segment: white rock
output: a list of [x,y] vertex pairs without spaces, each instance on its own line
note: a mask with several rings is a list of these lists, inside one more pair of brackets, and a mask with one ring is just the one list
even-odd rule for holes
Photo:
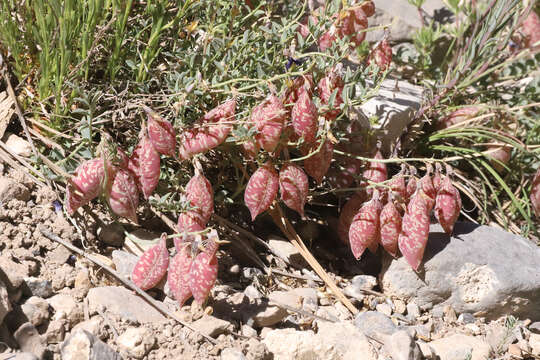
[[80,330],[83,330],[102,340],[106,337],[106,333],[104,330],[102,325],[103,321],[102,317],[98,315],[93,317],[88,320],[78,323],[72,330],[73,333]]
[[[30,198],[30,192],[27,187],[19,183],[13,179],[5,177],[0,177],[0,203],[5,203],[10,200],[15,199],[23,201],[28,201]],[[27,275],[23,277],[27,277]]]
[[389,304],[385,303],[381,303],[376,306],[376,310],[388,316],[391,316],[392,314],[392,308]]
[[121,250],[114,250],[112,253],[112,260],[114,263],[116,270],[123,276],[127,279],[131,279],[131,274],[139,258],[135,255]]
[[35,354],[38,358],[42,358],[43,355],[46,349],[46,345],[44,339],[38,332],[36,328],[30,323],[26,322],[19,327],[15,332],[13,336],[19,347],[23,352],[27,352]]
[[281,304],[287,305],[287,306],[298,309],[302,307],[302,296],[292,291],[274,291],[268,295],[270,303]]
[[412,302],[407,304],[407,315],[409,319],[414,320],[420,316],[420,309],[418,305],[416,303]]
[[65,328],[66,320],[55,320],[48,323],[46,334],[45,332],[45,337],[47,344],[51,344],[58,343],[62,342],[64,340],[65,332]]
[[275,253],[280,257],[285,259],[292,263],[300,264],[304,264],[304,260],[298,251],[293,244],[289,241],[280,237],[276,236],[270,236],[268,239],[268,244],[270,248]]
[[359,331],[350,323],[340,323],[318,322],[319,331],[316,335],[312,330],[304,331],[297,331],[293,329],[279,329],[270,331],[262,341],[273,355],[275,360],[341,360],[358,359],[361,353],[361,358],[366,360],[377,359],[376,351],[364,335]]
[[421,353],[420,349],[411,336],[404,330],[399,330],[391,335],[385,336],[384,341],[384,348],[388,354],[392,356],[392,360],[421,360]]
[[[383,153],[388,153],[392,144],[402,135],[412,121],[416,112],[421,106],[424,96],[424,88],[409,83],[405,81],[401,81],[386,79],[382,83],[378,94],[358,107],[367,118],[358,117],[360,124],[365,128],[372,127],[378,140],[382,142],[382,149]],[[378,119],[375,125],[371,125],[369,121],[373,116]]]
[[537,334],[531,333],[529,339],[529,346],[530,346],[532,350],[530,351],[535,355],[540,356],[540,334]]
[[216,337],[228,331],[233,326],[230,322],[220,319],[210,315],[205,315],[200,319],[194,322],[192,326],[199,331],[204,334],[211,337]]
[[35,296],[31,296],[21,307],[21,310],[28,319],[34,326],[38,326],[42,324],[46,320],[49,318],[49,304],[43,299]]
[[72,326],[73,325],[79,322],[83,317],[83,313],[81,308],[78,304],[70,295],[64,294],[58,294],[46,300],[49,304],[55,311],[54,319],[57,320],[64,318],[70,322]]
[[80,330],[76,332],[72,332],[70,336],[64,341],[61,347],[61,352],[62,360],[121,360],[122,358],[118,353],[113,350],[105,343],[101,341],[89,333],[83,330]]
[[6,133],[4,136],[3,140],[5,144],[11,151],[17,155],[24,157],[28,157],[32,155],[32,149],[30,143],[26,140],[14,134]]
[[240,350],[232,348],[226,348],[221,351],[220,359],[223,360],[245,360],[246,358],[242,352]]
[[154,346],[155,342],[155,338],[150,330],[144,327],[130,327],[125,330],[125,332],[118,337],[116,341],[119,347],[120,351],[131,357],[138,359],[142,359],[150,350]]
[[288,314],[286,310],[277,306],[266,305],[268,306],[262,306],[260,310],[253,316],[254,325],[257,327],[265,327],[274,325],[282,321]]
[[478,338],[461,334],[456,334],[451,336],[436,340],[429,343],[429,345],[433,350],[435,355],[440,357],[440,360],[451,360],[468,358],[471,360],[479,360],[488,359],[490,356],[490,345]]

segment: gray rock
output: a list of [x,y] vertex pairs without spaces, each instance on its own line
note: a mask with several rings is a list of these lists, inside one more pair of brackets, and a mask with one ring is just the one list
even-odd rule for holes
[[540,321],[538,321],[530,324],[528,328],[529,330],[535,333],[540,333]]
[[232,328],[232,324],[229,322],[215,317],[210,315],[205,315],[200,319],[194,322],[192,326],[199,331],[204,334],[211,337],[216,337],[226,332]]
[[282,321],[288,314],[286,310],[280,307],[276,306],[271,306],[267,304],[263,304],[253,316],[252,318],[256,327],[265,327],[274,325]]
[[98,228],[97,233],[99,240],[108,245],[118,247],[122,247],[125,241],[124,230],[122,226],[119,223],[115,222],[106,225],[102,227]]
[[281,258],[291,263],[299,265],[304,265],[305,261],[293,244],[289,241],[280,237],[276,236],[270,236],[268,239],[268,244],[271,250]]
[[11,303],[9,299],[8,294],[6,287],[2,281],[0,279],[0,324],[2,323],[4,318],[12,309]]
[[36,296],[42,298],[50,298],[53,294],[52,284],[49,280],[33,277],[24,278],[24,284],[23,293],[27,296]]
[[222,360],[246,360],[246,358],[242,352],[242,351],[237,349],[231,348],[226,348],[221,351],[220,358]]
[[428,344],[433,350],[434,355],[439,357],[442,360],[455,360],[462,359],[479,360],[490,359],[490,346],[485,342],[479,338],[468,336],[461,334],[456,334],[454,335],[433,341]]
[[123,358],[105,343],[101,341],[91,334],[83,330],[81,330],[72,333],[63,343],[61,347],[61,352],[62,360],[120,360]]
[[247,297],[253,300],[260,299],[262,298],[262,295],[258,289],[251,285],[250,285],[245,288],[244,293]]
[[354,276],[351,280],[351,284],[357,288],[363,290],[371,290],[377,285],[377,281],[376,277],[369,275],[356,275],[358,276]]
[[154,336],[150,330],[144,327],[129,327],[117,338],[116,343],[118,344],[120,351],[131,357],[138,359],[144,358],[154,345],[156,340]]
[[26,202],[30,199],[30,192],[28,188],[22,184],[13,179],[5,177],[0,177],[0,203],[6,203],[11,200],[15,199]]
[[532,355],[540,356],[540,334],[531,334],[529,340],[529,345],[531,348],[531,352],[534,354]]
[[240,270],[240,266],[237,264],[232,265],[229,269],[229,273],[235,275],[239,274],[241,269]]
[[83,319],[83,313],[82,309],[79,305],[70,295],[64,294],[58,294],[46,300],[49,304],[55,311],[54,320],[65,319],[72,325],[76,324]]
[[[412,121],[416,112],[420,107],[424,98],[424,89],[420,87],[407,82],[387,79],[382,82],[380,89],[376,96],[371,98],[357,108],[361,112],[357,118],[363,128],[372,128],[377,138],[382,144],[382,149],[383,153],[388,153],[392,144],[402,135]],[[377,122],[371,126],[369,119],[373,117],[377,118]]]
[[302,307],[302,297],[293,291],[274,291],[268,295],[271,304],[272,303],[278,304],[283,304],[293,308],[298,309]]
[[112,260],[115,265],[116,270],[123,276],[127,279],[131,279],[131,274],[139,258],[135,255],[121,250],[114,250],[112,253]]
[[[29,276],[29,269],[27,265],[13,261],[7,254],[0,257],[0,275],[7,289],[11,291],[11,289],[18,289],[21,285],[25,278]],[[6,275],[3,277],[2,273]]]
[[348,322],[340,323],[318,322],[319,329],[317,334],[310,330],[306,331],[297,331],[293,329],[282,329],[272,330],[267,333],[263,341],[267,348],[273,355],[275,360],[291,360],[295,359],[306,360],[339,360],[343,359],[347,360],[358,359],[360,354],[362,359],[368,360],[377,359],[375,350],[368,340],[366,336],[359,331],[355,326]]
[[457,320],[459,323],[464,324],[470,324],[475,323],[476,319],[475,318],[472,314],[468,313],[463,313],[461,314],[460,314]]
[[243,267],[242,276],[246,279],[253,280],[256,278],[258,278],[264,276],[263,272],[260,269],[256,268],[249,267],[245,267],[244,269]]
[[379,338],[385,335],[390,335],[398,330],[396,326],[389,317],[379,312],[375,311],[367,311],[357,315],[354,321],[355,326],[363,333],[370,337]]
[[92,315],[98,312],[99,307],[103,306],[108,311],[130,321],[142,323],[157,322],[163,321],[166,318],[159,312],[140,297],[123,287],[115,286],[108,286],[104,287],[91,288],[87,295],[89,311]]
[[376,306],[376,311],[377,311],[387,316],[391,316],[392,314],[392,308],[389,304],[385,303],[381,303]]
[[0,360],[39,360],[39,358],[35,355],[31,353],[27,352],[19,352],[21,353],[4,354],[0,354]]
[[95,316],[87,320],[79,323],[73,328],[72,332],[77,332],[75,331],[83,330],[88,332],[93,335],[102,340],[107,336],[106,332],[102,326],[103,320],[101,316]]
[[28,300],[21,306],[21,310],[31,324],[32,323],[35,327],[40,325],[49,318],[49,305],[46,300],[35,296],[28,298]]
[[392,356],[392,360],[419,360],[422,358],[420,349],[411,336],[404,330],[399,330],[390,335],[384,336],[384,348],[387,353]]
[[42,358],[46,349],[46,345],[44,339],[40,335],[35,327],[30,323],[28,322],[21,325],[15,332],[13,336],[19,347],[23,352],[27,352],[31,353],[35,355],[39,358]]
[[475,225],[470,223],[458,222],[454,230],[456,235],[448,237],[439,225],[432,225],[430,236],[424,256],[424,262],[419,274],[414,272],[403,258],[396,260],[385,259],[381,276],[381,285],[386,295],[413,300],[421,306],[429,302],[435,304],[450,305],[459,313],[468,312],[491,319],[510,313],[520,318],[540,319],[540,248],[528,240],[492,227]]
[[317,290],[313,288],[306,287],[304,288],[297,288],[292,290],[293,293],[299,295],[302,299],[302,308],[307,311],[316,312],[318,308],[318,301]]
[[46,334],[45,332],[45,337],[47,344],[53,344],[62,342],[64,340],[66,324],[66,320],[55,320],[48,323]]
[[241,326],[241,333],[243,336],[252,337],[256,337],[257,335],[257,331],[250,326],[245,324]]

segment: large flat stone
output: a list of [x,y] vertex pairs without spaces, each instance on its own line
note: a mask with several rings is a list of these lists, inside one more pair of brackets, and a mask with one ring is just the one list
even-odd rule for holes
[[470,223],[458,222],[455,227],[455,234],[451,237],[447,236],[439,225],[431,225],[428,243],[424,256],[423,266],[418,273],[414,272],[403,257],[396,260],[384,257],[380,283],[386,295],[413,301],[421,307],[429,303],[440,306],[451,305],[458,313],[469,312],[492,319],[507,314],[534,320],[540,320],[540,248],[525,238],[511,234],[493,227],[481,226]]
[[90,289],[87,296],[89,309],[90,313],[95,314],[101,305],[108,311],[124,318],[141,323],[146,323],[159,322],[165,320],[164,316],[140,297],[124,287],[109,286]]

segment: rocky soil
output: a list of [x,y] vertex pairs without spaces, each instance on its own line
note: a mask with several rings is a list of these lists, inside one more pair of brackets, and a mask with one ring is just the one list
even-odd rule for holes
[[122,230],[115,225],[101,228],[90,217],[76,227],[65,218],[54,192],[45,188],[38,188],[21,173],[1,169],[0,184],[0,359],[315,359],[356,359],[362,353],[362,359],[536,359],[540,357],[540,250],[531,242],[498,229],[464,223],[458,224],[456,238],[444,237],[437,226],[433,226],[425,264],[419,275],[413,272],[400,260],[384,259],[379,277],[363,274],[355,267],[355,275],[339,275],[331,262],[325,265],[331,275],[360,311],[357,315],[351,314],[324,286],[317,276],[305,268],[301,270],[286,265],[283,258],[302,269],[299,255],[291,244],[275,236],[267,239],[273,253],[259,250],[259,255],[275,268],[294,275],[265,274],[226,246],[219,253],[219,279],[204,310],[191,302],[179,309],[175,301],[167,296],[167,286],[148,292],[181,319],[215,340],[214,344],[161,313],[98,266],[43,236],[38,227],[43,227],[90,254],[97,254],[124,276],[128,276],[138,256],[128,252]]

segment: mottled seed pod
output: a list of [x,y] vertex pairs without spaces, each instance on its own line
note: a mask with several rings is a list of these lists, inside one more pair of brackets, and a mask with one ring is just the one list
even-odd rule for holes
[[448,235],[452,234],[455,223],[461,210],[461,198],[458,190],[453,185],[448,175],[442,181],[441,186],[436,197],[435,214],[440,224]]
[[349,231],[352,221],[354,217],[359,211],[363,204],[366,200],[367,196],[364,191],[360,193],[356,193],[346,202],[341,210],[338,222],[338,234],[339,238],[345,245],[349,245]]
[[298,137],[302,137],[306,143],[314,143],[318,129],[318,114],[317,109],[310,96],[307,91],[303,91],[294,105],[291,114],[292,125],[294,132]]
[[251,121],[255,126],[257,130],[256,139],[259,146],[268,152],[273,152],[278,145],[283,128],[287,112],[281,100],[272,94],[262,103],[258,105],[252,110]]
[[178,301],[180,308],[192,295],[189,285],[190,271],[193,259],[188,248],[188,244],[185,243],[181,246],[177,247],[177,254],[170,260],[167,277],[169,288],[174,297]]
[[109,204],[112,211],[117,215],[133,221],[134,223],[138,223],[136,211],[139,203],[139,194],[134,176],[129,170],[119,168],[116,172],[108,198]]
[[163,233],[158,243],[147,250],[143,253],[134,267],[131,277],[134,284],[143,290],[147,290],[156,286],[164,276],[167,271],[169,260],[169,253],[166,246],[166,242],[167,234]]
[[540,167],[533,178],[532,183],[530,196],[530,200],[532,208],[537,217],[540,218]]
[[414,270],[417,271],[423,257],[429,234],[430,217],[428,207],[429,198],[420,187],[411,198],[406,212],[403,218],[401,232],[398,238],[398,246],[400,251]]
[[465,106],[467,107],[462,107],[454,111],[445,117],[439,120],[437,124],[437,129],[444,129],[449,127],[463,122],[477,116],[480,113],[481,109],[479,106]]
[[279,187],[281,195],[281,200],[291,209],[297,211],[303,218],[304,214],[304,207],[306,202],[309,189],[308,178],[304,171],[299,166],[289,163],[283,166],[279,173]]
[[189,287],[196,302],[201,305],[204,303],[216,281],[218,272],[218,263],[215,254],[212,255],[206,252],[203,252],[198,254],[192,263],[189,274]]
[[199,214],[202,220],[201,225],[206,225],[214,211],[213,190],[209,181],[202,174],[195,174],[190,180],[186,186],[186,197],[191,206],[195,208],[193,211]]
[[441,176],[441,167],[440,163],[436,163],[435,165],[436,171],[435,169],[435,173],[432,179],[433,186],[435,190],[435,192],[438,192],[440,188],[442,179]]
[[507,144],[501,144],[497,145],[490,145],[487,147],[488,155],[490,162],[492,166],[497,172],[501,173],[505,170],[505,166],[510,161],[511,155],[511,146]]
[[158,153],[154,148],[147,136],[143,136],[133,151],[128,164],[128,169],[132,171],[135,176],[139,189],[143,194],[147,200],[158,184],[160,173],[160,158]]
[[392,49],[389,44],[388,40],[385,38],[376,45],[371,51],[368,58],[368,64],[374,62],[378,66],[381,71],[384,71],[388,69],[392,61]]
[[[388,177],[386,164],[382,162],[372,161],[368,164],[368,168],[363,172],[363,177],[368,180],[375,183],[381,183],[387,180],[387,176]],[[382,155],[379,150],[378,150],[373,159],[383,159]],[[368,187],[367,191],[369,196],[373,193],[373,189]]]
[[[341,111],[340,107],[343,102],[342,94],[344,86],[343,80],[337,69],[332,69],[328,74],[319,81],[318,86],[318,91],[322,106],[323,105],[329,108],[321,113],[329,121],[335,120]],[[332,106],[329,100],[334,99]],[[335,92],[335,97],[332,96]]]
[[416,191],[417,189],[417,184],[416,169],[412,167],[409,168],[410,176],[407,182],[406,193],[406,203],[408,203],[410,199]]
[[330,166],[332,160],[333,154],[333,145],[330,140],[327,139],[322,145],[319,149],[319,144],[321,143],[316,143],[303,149],[304,156],[318,149],[320,150],[314,153],[309,157],[304,160],[304,168],[307,174],[309,175],[319,184],[321,183],[323,178],[327,172]]
[[148,120],[148,136],[155,150],[163,155],[174,156],[176,147],[176,133],[172,124],[168,121],[164,119],[158,114],[147,106],[143,106],[143,110],[146,112]]
[[68,184],[66,190],[66,207],[68,214],[72,215],[79,207],[86,204],[99,195],[103,188],[109,188],[104,182],[111,181],[110,177],[114,175],[112,172],[112,167],[108,167],[108,177],[105,176],[105,165],[103,159],[99,158],[88,160],[80,164],[71,180]]
[[349,230],[349,240],[352,252],[356,259],[359,259],[367,247],[372,253],[375,253],[378,247],[380,231],[380,213],[382,209],[382,205],[379,199],[379,195],[377,191],[375,191],[372,200],[365,203],[354,217]]
[[435,204],[435,198],[437,193],[434,186],[432,181],[431,174],[430,174],[432,169],[430,165],[428,165],[428,170],[425,175],[421,178],[419,182],[420,186],[425,194],[429,197],[428,203],[428,207],[430,213],[433,208]]
[[278,191],[279,181],[279,177],[273,166],[268,163],[256,170],[250,178],[246,187],[244,195],[244,201],[250,212],[253,221],[260,213],[261,213],[268,209],[276,197]]
[[369,1],[364,1],[360,6],[360,8],[368,18],[374,15],[375,13],[375,6],[373,2],[374,1],[367,0]]
[[399,235],[401,231],[402,219],[400,214],[393,202],[391,198],[383,208],[380,215],[380,241],[384,249],[390,254],[395,257],[397,256],[398,240]]
[[405,201],[408,199],[407,192],[407,188],[405,180],[405,178],[403,175],[403,171],[393,176],[389,183],[389,185],[392,193],[394,197],[398,197],[401,201]]
[[192,210],[185,211],[187,212],[180,213],[177,226],[180,233],[185,232],[195,232],[204,230],[207,223],[200,213]]
[[188,159],[192,157],[196,154],[205,152],[215,148],[224,142],[232,129],[232,125],[235,121],[235,113],[236,101],[232,99],[216,107],[204,115],[199,126],[192,129],[187,129],[182,132],[179,153],[181,159]]
[[307,75],[297,77],[293,80],[291,84],[288,88],[283,95],[283,103],[285,106],[290,105],[287,109],[292,110],[292,106],[297,102],[300,96],[305,92],[311,97],[313,95],[314,83],[313,76],[310,74],[305,74]]

